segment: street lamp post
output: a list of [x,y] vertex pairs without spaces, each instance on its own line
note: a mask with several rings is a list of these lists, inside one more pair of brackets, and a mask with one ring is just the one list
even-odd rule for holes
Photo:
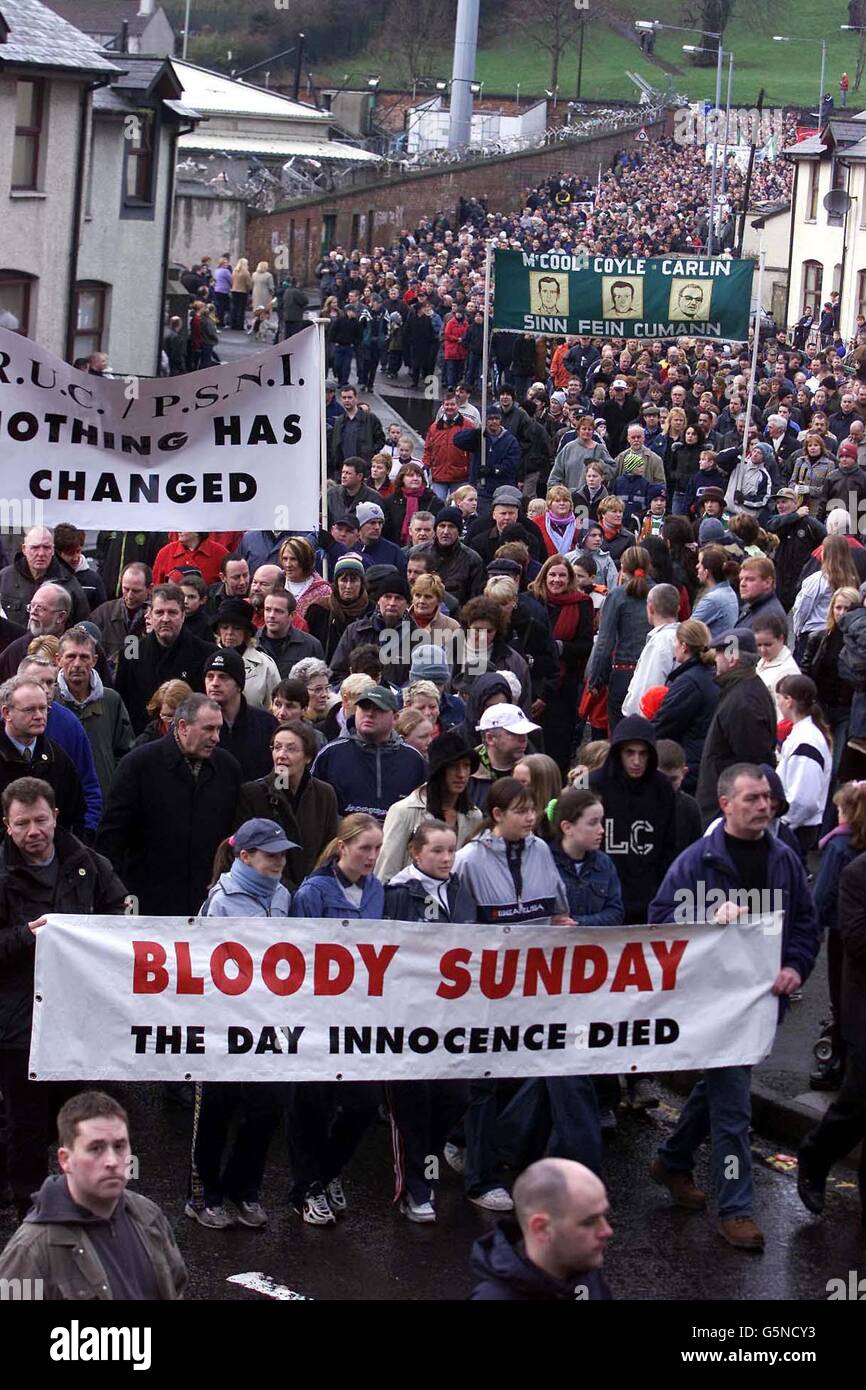
[[728,50],[728,59],[729,63],[724,136],[724,150],[721,183],[721,196],[724,197],[726,190],[727,161],[728,157],[727,152],[729,140],[729,128],[732,91],[732,83],[734,63],[734,54]]
[[182,53],[182,57],[185,61],[187,57],[191,0],[186,0],[185,7],[184,29]]
[[[820,126],[823,110],[824,88],[827,47],[827,39],[821,39],[821,59],[819,89],[819,98],[816,115]],[[773,41],[786,43],[795,42],[813,42],[812,40],[794,39],[788,36],[772,35]],[[852,26],[840,26],[847,29]]]
[[[712,35],[718,39],[717,49],[716,82],[713,153],[711,180],[709,219],[707,239],[707,255],[712,257],[715,226],[718,153],[718,116],[720,108],[723,50],[721,42],[721,35]],[[711,51],[696,45],[683,45],[683,51],[691,53]]]

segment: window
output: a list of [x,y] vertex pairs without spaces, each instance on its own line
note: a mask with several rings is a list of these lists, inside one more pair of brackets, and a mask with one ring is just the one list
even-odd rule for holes
[[368,254],[372,252],[373,244],[374,212],[372,208],[368,210],[367,221],[366,249]]
[[124,204],[139,206],[152,204],[154,193],[154,113],[150,111],[140,111],[126,117],[124,123],[126,161],[125,168]]
[[360,214],[354,212],[351,219],[350,248],[353,250],[358,248],[360,240]]
[[806,221],[816,222],[817,216],[820,166],[817,160],[810,163],[810,178],[806,214]]
[[823,264],[813,260],[803,262],[803,279],[802,283],[804,310],[807,306],[816,318],[820,315],[820,299],[823,274]]
[[106,309],[107,287],[96,282],[81,282],[76,286],[75,297],[75,330],[73,342],[73,360],[89,357],[92,353],[103,351],[103,340],[106,328]]
[[40,145],[43,122],[44,96],[44,82],[40,80],[21,80],[16,83],[16,116],[12,168],[12,190],[35,190],[38,185],[40,161]]
[[859,270],[857,278],[857,291],[856,316],[866,316],[866,270]]
[[0,270],[0,325],[17,332],[29,337],[31,304],[31,289],[35,282],[33,276],[13,270]]
[[335,240],[337,215],[334,213],[327,213],[323,215],[322,224],[322,244],[321,248],[323,256],[327,255]]

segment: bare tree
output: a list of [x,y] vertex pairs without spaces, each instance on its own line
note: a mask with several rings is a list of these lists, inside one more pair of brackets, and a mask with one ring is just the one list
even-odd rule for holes
[[555,90],[559,83],[559,67],[564,54],[576,44],[581,22],[595,17],[595,10],[577,9],[573,0],[512,0],[508,13],[512,22],[524,32],[527,39],[544,49],[550,54],[550,89]]
[[384,55],[391,59],[402,78],[412,83],[425,76],[433,76],[444,79],[451,75],[447,72],[431,73],[431,51],[441,47],[450,47],[453,32],[456,4],[441,0],[391,0],[382,34],[380,47]]

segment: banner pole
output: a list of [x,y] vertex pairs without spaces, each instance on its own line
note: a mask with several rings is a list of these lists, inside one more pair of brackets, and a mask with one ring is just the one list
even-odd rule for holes
[[[321,529],[325,534],[329,534],[327,502],[328,466],[328,448],[326,406],[326,382],[327,366],[325,332],[328,320],[320,316],[316,321],[319,340],[320,412],[320,429],[319,436],[320,458],[320,511]],[[323,578],[328,579],[328,560],[326,552],[323,557],[322,566]]]
[[492,240],[488,240],[485,254],[484,302],[481,403],[480,469],[483,471],[485,460],[485,438],[488,384],[489,358],[489,324],[491,271],[493,244]]
[[750,380],[746,406],[746,423],[744,429],[742,451],[739,463],[733,471],[726,495],[726,501],[733,507],[733,498],[744,472],[746,459],[749,449],[749,432],[752,419],[752,411],[755,393],[757,364],[759,348],[760,323],[763,277],[765,262],[765,250],[762,236],[759,243],[758,277],[753,325],[753,338]]

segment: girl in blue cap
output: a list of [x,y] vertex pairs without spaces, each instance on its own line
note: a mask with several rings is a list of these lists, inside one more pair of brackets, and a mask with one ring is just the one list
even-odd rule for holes
[[[260,1203],[260,1191],[269,1143],[281,1117],[283,1086],[265,1082],[209,1082],[196,1084],[190,1193],[184,1213],[207,1228],[222,1230],[238,1225],[257,1229],[267,1224],[267,1215]],[[217,850],[214,867],[214,880],[199,914],[203,917],[289,917],[292,897],[281,881],[287,851],[296,848],[276,822],[262,817],[245,821]],[[234,1124],[234,1136],[227,1143]]]

